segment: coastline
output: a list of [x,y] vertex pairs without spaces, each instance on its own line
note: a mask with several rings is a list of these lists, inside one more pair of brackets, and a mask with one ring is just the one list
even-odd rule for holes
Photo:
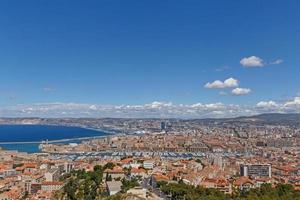
[[56,139],[53,138],[49,140],[45,139],[41,140],[35,140],[33,139],[32,141],[28,140],[24,141],[20,140],[12,141],[1,141],[0,143],[0,147],[4,150],[16,150],[20,152],[35,153],[41,152],[39,148],[40,143],[41,144],[50,143],[58,143],[56,144],[62,143],[62,144],[70,142],[80,142],[86,140],[96,139],[103,138],[114,135],[118,135],[119,131],[111,129],[99,129],[91,128],[83,126],[57,125],[59,124],[25,124],[19,123],[21,124],[2,124],[0,125],[7,126],[52,126],[59,127],[76,128],[90,130],[99,132],[99,135],[83,136],[84,137],[78,136],[72,137],[70,134],[69,137],[64,138]]
[[27,141],[21,142],[23,141],[9,142],[0,142],[0,145],[4,145],[17,144],[35,144],[52,143],[58,143],[72,141],[76,140],[80,141],[84,140],[95,139],[106,137],[109,135],[113,135],[108,133],[108,135],[102,136],[96,136],[84,137],[74,138],[70,138],[55,140],[48,140],[44,141],[46,140],[40,141]]

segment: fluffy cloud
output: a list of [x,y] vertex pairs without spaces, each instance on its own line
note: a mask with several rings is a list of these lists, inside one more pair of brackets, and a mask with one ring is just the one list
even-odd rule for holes
[[262,67],[264,66],[263,59],[260,58],[256,56],[251,56],[249,57],[245,57],[240,60],[240,64],[244,66],[245,67]]
[[287,113],[299,113],[300,111],[300,95],[298,94],[297,96],[291,99],[284,102],[266,101],[262,101],[258,103],[257,102],[256,109],[260,112],[268,112]]
[[279,113],[283,113],[284,111],[283,112],[284,108],[283,105],[279,105],[279,103],[277,103],[274,101],[261,101],[256,104],[256,108],[255,108],[258,112],[263,113],[272,113],[274,112]]
[[271,62],[265,62],[259,57],[255,56],[251,56],[249,57],[245,57],[240,60],[240,64],[245,67],[250,67],[248,68],[255,67],[262,67],[266,65],[278,65],[284,62],[283,61],[282,59],[278,59]]
[[251,91],[251,89],[247,88],[236,88],[232,90],[231,93],[233,95],[241,96],[242,95],[246,95],[250,93]]
[[289,108],[294,107],[300,107],[300,96],[295,97],[294,99],[287,101],[284,105],[284,106]]
[[127,118],[203,118],[226,117],[246,116],[272,112],[281,113],[300,113],[300,95],[293,98],[284,102],[268,101],[261,101],[254,105],[247,105],[225,104],[220,102],[210,103],[180,104],[174,104],[170,102],[160,102],[156,101],[148,104],[132,105],[112,105],[90,104],[64,103],[41,103],[26,105],[20,105],[0,107],[0,116],[3,117],[97,117],[99,118],[104,117]]
[[219,88],[217,89],[224,88],[228,88],[237,87],[239,83],[240,82],[236,79],[232,78],[229,78],[224,81],[216,80],[214,82],[210,83],[211,82],[206,83],[204,87],[207,88],[212,89]]
[[258,103],[257,102],[257,107],[260,108],[275,108],[279,105],[275,102],[273,101],[262,101]]
[[[103,105],[87,104],[65,103],[49,103],[25,105],[20,105],[3,108],[0,109],[0,116],[11,117],[104,117],[137,118],[160,118],[158,117],[167,118],[194,118],[219,117],[240,115],[239,114],[243,110],[237,105],[228,105],[218,102],[205,104],[201,103],[191,104],[180,104],[176,105],[169,102],[158,102],[156,101],[148,104],[138,105]],[[230,110],[230,115],[226,112]]]

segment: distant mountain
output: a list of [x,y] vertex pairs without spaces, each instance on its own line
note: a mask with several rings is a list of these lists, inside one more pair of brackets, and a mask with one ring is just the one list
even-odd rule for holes
[[203,119],[202,122],[215,123],[246,123],[259,125],[263,125],[267,124],[272,125],[283,125],[300,126],[300,113],[289,114],[273,113],[266,113],[268,114],[263,114],[252,116],[246,116],[233,118],[213,119]]
[[172,123],[183,122],[192,122],[204,124],[211,124],[234,123],[252,124],[259,125],[287,125],[300,127],[300,113],[289,114],[273,113],[269,113],[252,116],[244,116],[233,118],[217,118],[195,119],[168,119],[152,118],[154,119],[147,118],[141,119],[143,118],[0,118],[0,124],[36,124],[59,125],[66,125],[88,127],[93,128],[97,127],[101,127],[104,125],[111,125],[118,122],[127,123],[131,121],[156,121],[167,120]]
[[300,124],[300,113],[287,114],[275,113],[269,113],[265,114],[262,114],[254,116],[246,117],[239,117],[235,118],[235,120],[242,121],[251,121],[255,122],[255,121],[259,122],[272,123],[296,123]]
[[252,116],[244,116],[233,118],[215,118],[199,119],[195,119],[191,121],[207,124],[209,123],[211,124],[215,123],[219,124],[226,123],[242,123],[246,124],[267,125],[283,125],[300,126],[300,113],[289,114],[273,113],[266,113],[268,114],[263,114]]

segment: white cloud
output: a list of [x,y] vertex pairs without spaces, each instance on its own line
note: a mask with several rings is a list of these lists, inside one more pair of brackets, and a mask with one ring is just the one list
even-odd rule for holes
[[282,59],[278,59],[270,63],[272,65],[277,65],[283,63],[283,60]]
[[[11,106],[4,106],[0,107],[0,116],[3,117],[95,117],[99,118],[103,117],[138,118],[202,118],[225,117],[229,117],[246,116],[272,112],[283,113],[300,113],[300,95],[284,102],[278,102],[270,100],[268,101],[261,101],[254,105],[248,105],[226,104],[220,102],[208,103],[180,104],[174,104],[170,102],[162,102],[156,101],[147,104],[129,105],[113,105],[91,104],[65,103],[40,103],[24,105],[26,104]],[[245,94],[245,92],[241,92],[243,88],[239,88],[237,94]]]
[[257,103],[257,107],[262,108],[274,108],[278,106],[278,104],[276,102],[272,101],[259,101],[261,102]]
[[266,101],[262,101],[258,103],[257,104],[257,108],[264,112],[269,112],[288,113],[299,113],[300,111],[300,96],[298,93],[297,96],[291,99],[284,102]]
[[167,102],[161,102],[155,101],[150,104],[145,104],[145,107],[152,109],[161,109],[165,107],[169,107],[173,105],[172,104],[171,102],[165,103]]
[[156,102],[158,101],[147,104],[139,105],[105,105],[66,103],[41,103],[26,105],[19,105],[0,108],[0,116],[11,117],[109,117],[132,118],[161,118],[159,117],[168,118],[166,117],[175,118],[195,118],[218,117],[229,117],[241,115],[245,110],[238,105],[230,104],[224,104],[220,102],[204,104],[205,103],[185,104],[178,104],[178,105],[166,102]]
[[210,83],[211,82],[206,83],[204,87],[207,88],[224,88],[224,83],[223,82],[219,80],[215,80],[214,82]]
[[90,104],[89,109],[93,110],[97,110],[97,106],[95,105],[91,105]]
[[244,66],[245,67],[262,67],[264,66],[263,59],[260,58],[256,56],[251,56],[249,57],[245,57],[240,60],[240,64]]
[[225,82],[218,80],[216,80],[211,83],[210,82],[206,83],[204,87],[206,88],[213,89],[228,88],[237,87],[239,83],[240,82],[236,79],[232,78],[229,78],[224,81]]
[[292,107],[300,107],[300,96],[295,97],[294,99],[287,101],[284,105],[284,106],[289,108]]
[[233,95],[239,96],[244,95],[246,95],[250,93],[251,91],[251,89],[247,88],[236,88],[232,90],[231,93]]
[[283,63],[283,60],[281,59],[277,59],[271,62],[265,62],[259,57],[255,56],[251,56],[249,57],[245,57],[240,60],[240,64],[245,67],[250,67],[248,68],[255,67],[262,67],[266,65],[277,65]]

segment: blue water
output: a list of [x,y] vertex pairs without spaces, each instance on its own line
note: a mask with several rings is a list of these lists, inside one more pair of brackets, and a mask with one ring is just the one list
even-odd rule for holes
[[[98,131],[87,129],[75,127],[56,126],[40,125],[0,125],[0,142],[21,142],[49,140],[69,139],[74,138],[85,137],[102,136],[109,134],[102,131]],[[35,152],[39,152],[38,144],[7,144],[3,145],[0,145],[3,149],[16,150],[31,153]]]

